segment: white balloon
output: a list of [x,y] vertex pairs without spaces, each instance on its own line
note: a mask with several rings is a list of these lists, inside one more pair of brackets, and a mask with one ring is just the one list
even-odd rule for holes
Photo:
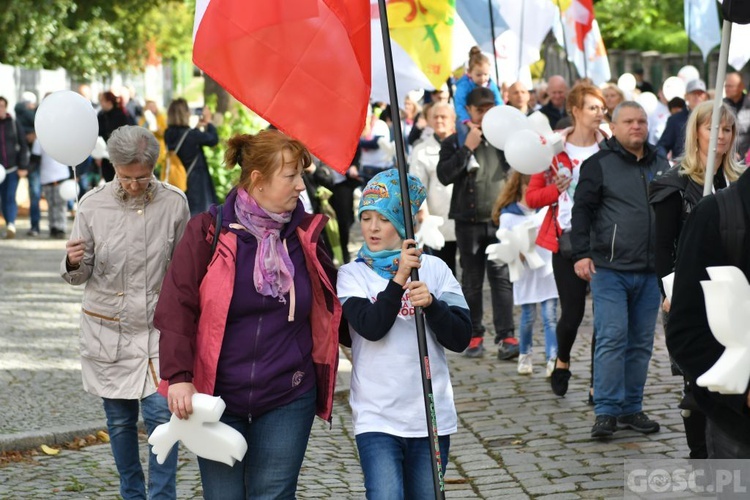
[[681,79],[686,83],[700,78],[700,73],[698,69],[691,65],[686,65],[681,68],[678,72],[677,76]]
[[622,91],[626,93],[631,92],[636,88],[637,83],[634,75],[630,73],[624,73],[618,78],[617,85]]
[[550,126],[548,118],[544,114],[539,111],[535,111],[530,115],[527,118],[531,125],[532,130],[533,130],[540,134],[540,135],[545,136],[554,132]]
[[523,174],[532,175],[541,172],[549,168],[553,158],[553,152],[550,144],[537,133],[534,130],[519,130],[511,136],[506,143],[505,154],[506,159],[511,167],[515,170]]
[[494,147],[501,150],[505,150],[507,140],[511,135],[520,130],[531,130],[531,124],[523,113],[519,110],[509,105],[503,105],[491,108],[483,117],[482,126],[482,131],[484,136],[490,143]]
[[77,165],[87,158],[94,148],[99,131],[96,113],[88,100],[74,92],[66,90],[52,93],[41,102],[35,116],[35,131],[43,149],[54,159],[61,163],[71,166]]
[[59,184],[58,188],[61,198],[66,201],[72,201],[76,199],[78,194],[78,186],[76,182],[72,179],[68,179]]
[[662,88],[662,92],[666,100],[669,101],[677,97],[684,98],[685,94],[686,86],[686,82],[680,78],[675,76],[673,76],[666,79],[663,84]]
[[0,164],[0,183],[1,185],[4,181],[6,176],[6,171],[4,166]]
[[636,100],[644,109],[648,117],[655,112],[657,108],[658,104],[658,99],[652,92],[641,93],[636,99]]

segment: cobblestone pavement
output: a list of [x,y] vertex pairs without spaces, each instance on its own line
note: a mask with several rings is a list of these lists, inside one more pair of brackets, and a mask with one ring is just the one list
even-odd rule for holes
[[[586,404],[588,380],[591,325],[590,308],[574,350],[570,389],[566,398],[554,397],[544,376],[543,348],[539,347],[532,377],[516,375],[516,362],[497,361],[491,348],[479,361],[449,354],[459,418],[459,432],[453,436],[446,483],[447,498],[531,498],[562,499],[622,497],[623,491],[623,460],[688,456],[678,411],[679,381],[670,372],[661,326],[657,326],[657,338],[646,391],[645,410],[662,424],[661,433],[645,436],[632,431],[619,431],[613,440],[603,442],[590,440],[589,433],[594,418],[592,408]],[[81,388],[77,330],[81,291],[64,283],[58,276],[58,265],[64,254],[64,241],[24,238],[28,221],[20,220],[17,240],[0,240],[0,409],[0,451],[36,449],[42,444],[57,445],[105,427],[100,399],[87,394]],[[108,444],[96,444],[77,450],[63,449],[57,456],[46,456],[40,452],[22,461],[0,466],[0,498],[117,498],[118,479]],[[360,499],[365,497],[351,426],[351,414],[346,402],[347,368],[344,362],[332,426],[316,420],[299,483],[298,498]],[[177,491],[180,498],[200,498],[201,492],[197,462],[190,452],[181,450]],[[145,464],[148,449],[143,441],[142,456]]]

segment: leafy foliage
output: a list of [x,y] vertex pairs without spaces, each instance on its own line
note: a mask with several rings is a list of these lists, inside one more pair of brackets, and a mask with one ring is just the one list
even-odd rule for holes
[[5,3],[0,12],[0,59],[3,63],[27,67],[64,68],[75,77],[88,78],[98,74],[108,74],[114,70],[140,70],[145,66],[150,46],[166,57],[183,57],[191,51],[191,23],[194,0],[92,0],[85,2],[70,0],[14,0]]
[[[237,134],[255,134],[266,126],[265,122],[247,108],[238,104],[233,111],[224,113],[222,122],[217,128],[219,139],[219,145],[213,148],[203,148],[211,176],[215,185],[219,201],[223,202],[227,194],[239,179],[240,167],[235,165],[228,169],[224,164],[224,157],[228,139]],[[213,111],[216,109],[217,101],[216,95],[209,95],[206,101],[206,106]]]
[[688,38],[685,32],[683,2],[672,0],[599,0],[594,5],[596,18],[599,24],[605,46],[614,49],[632,49],[644,51],[651,50],[682,53],[687,51]]

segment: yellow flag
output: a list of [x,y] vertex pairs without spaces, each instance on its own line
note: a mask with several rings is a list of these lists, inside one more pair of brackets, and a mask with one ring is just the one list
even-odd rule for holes
[[403,48],[416,63],[434,86],[439,89],[451,73],[452,44],[455,9],[455,0],[390,0],[387,7],[391,38]]

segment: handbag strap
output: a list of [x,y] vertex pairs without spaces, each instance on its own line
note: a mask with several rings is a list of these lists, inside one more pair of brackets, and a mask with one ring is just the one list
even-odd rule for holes
[[189,127],[188,129],[183,135],[178,143],[175,150],[174,151],[176,155],[178,151],[179,151],[183,143],[190,131]]

